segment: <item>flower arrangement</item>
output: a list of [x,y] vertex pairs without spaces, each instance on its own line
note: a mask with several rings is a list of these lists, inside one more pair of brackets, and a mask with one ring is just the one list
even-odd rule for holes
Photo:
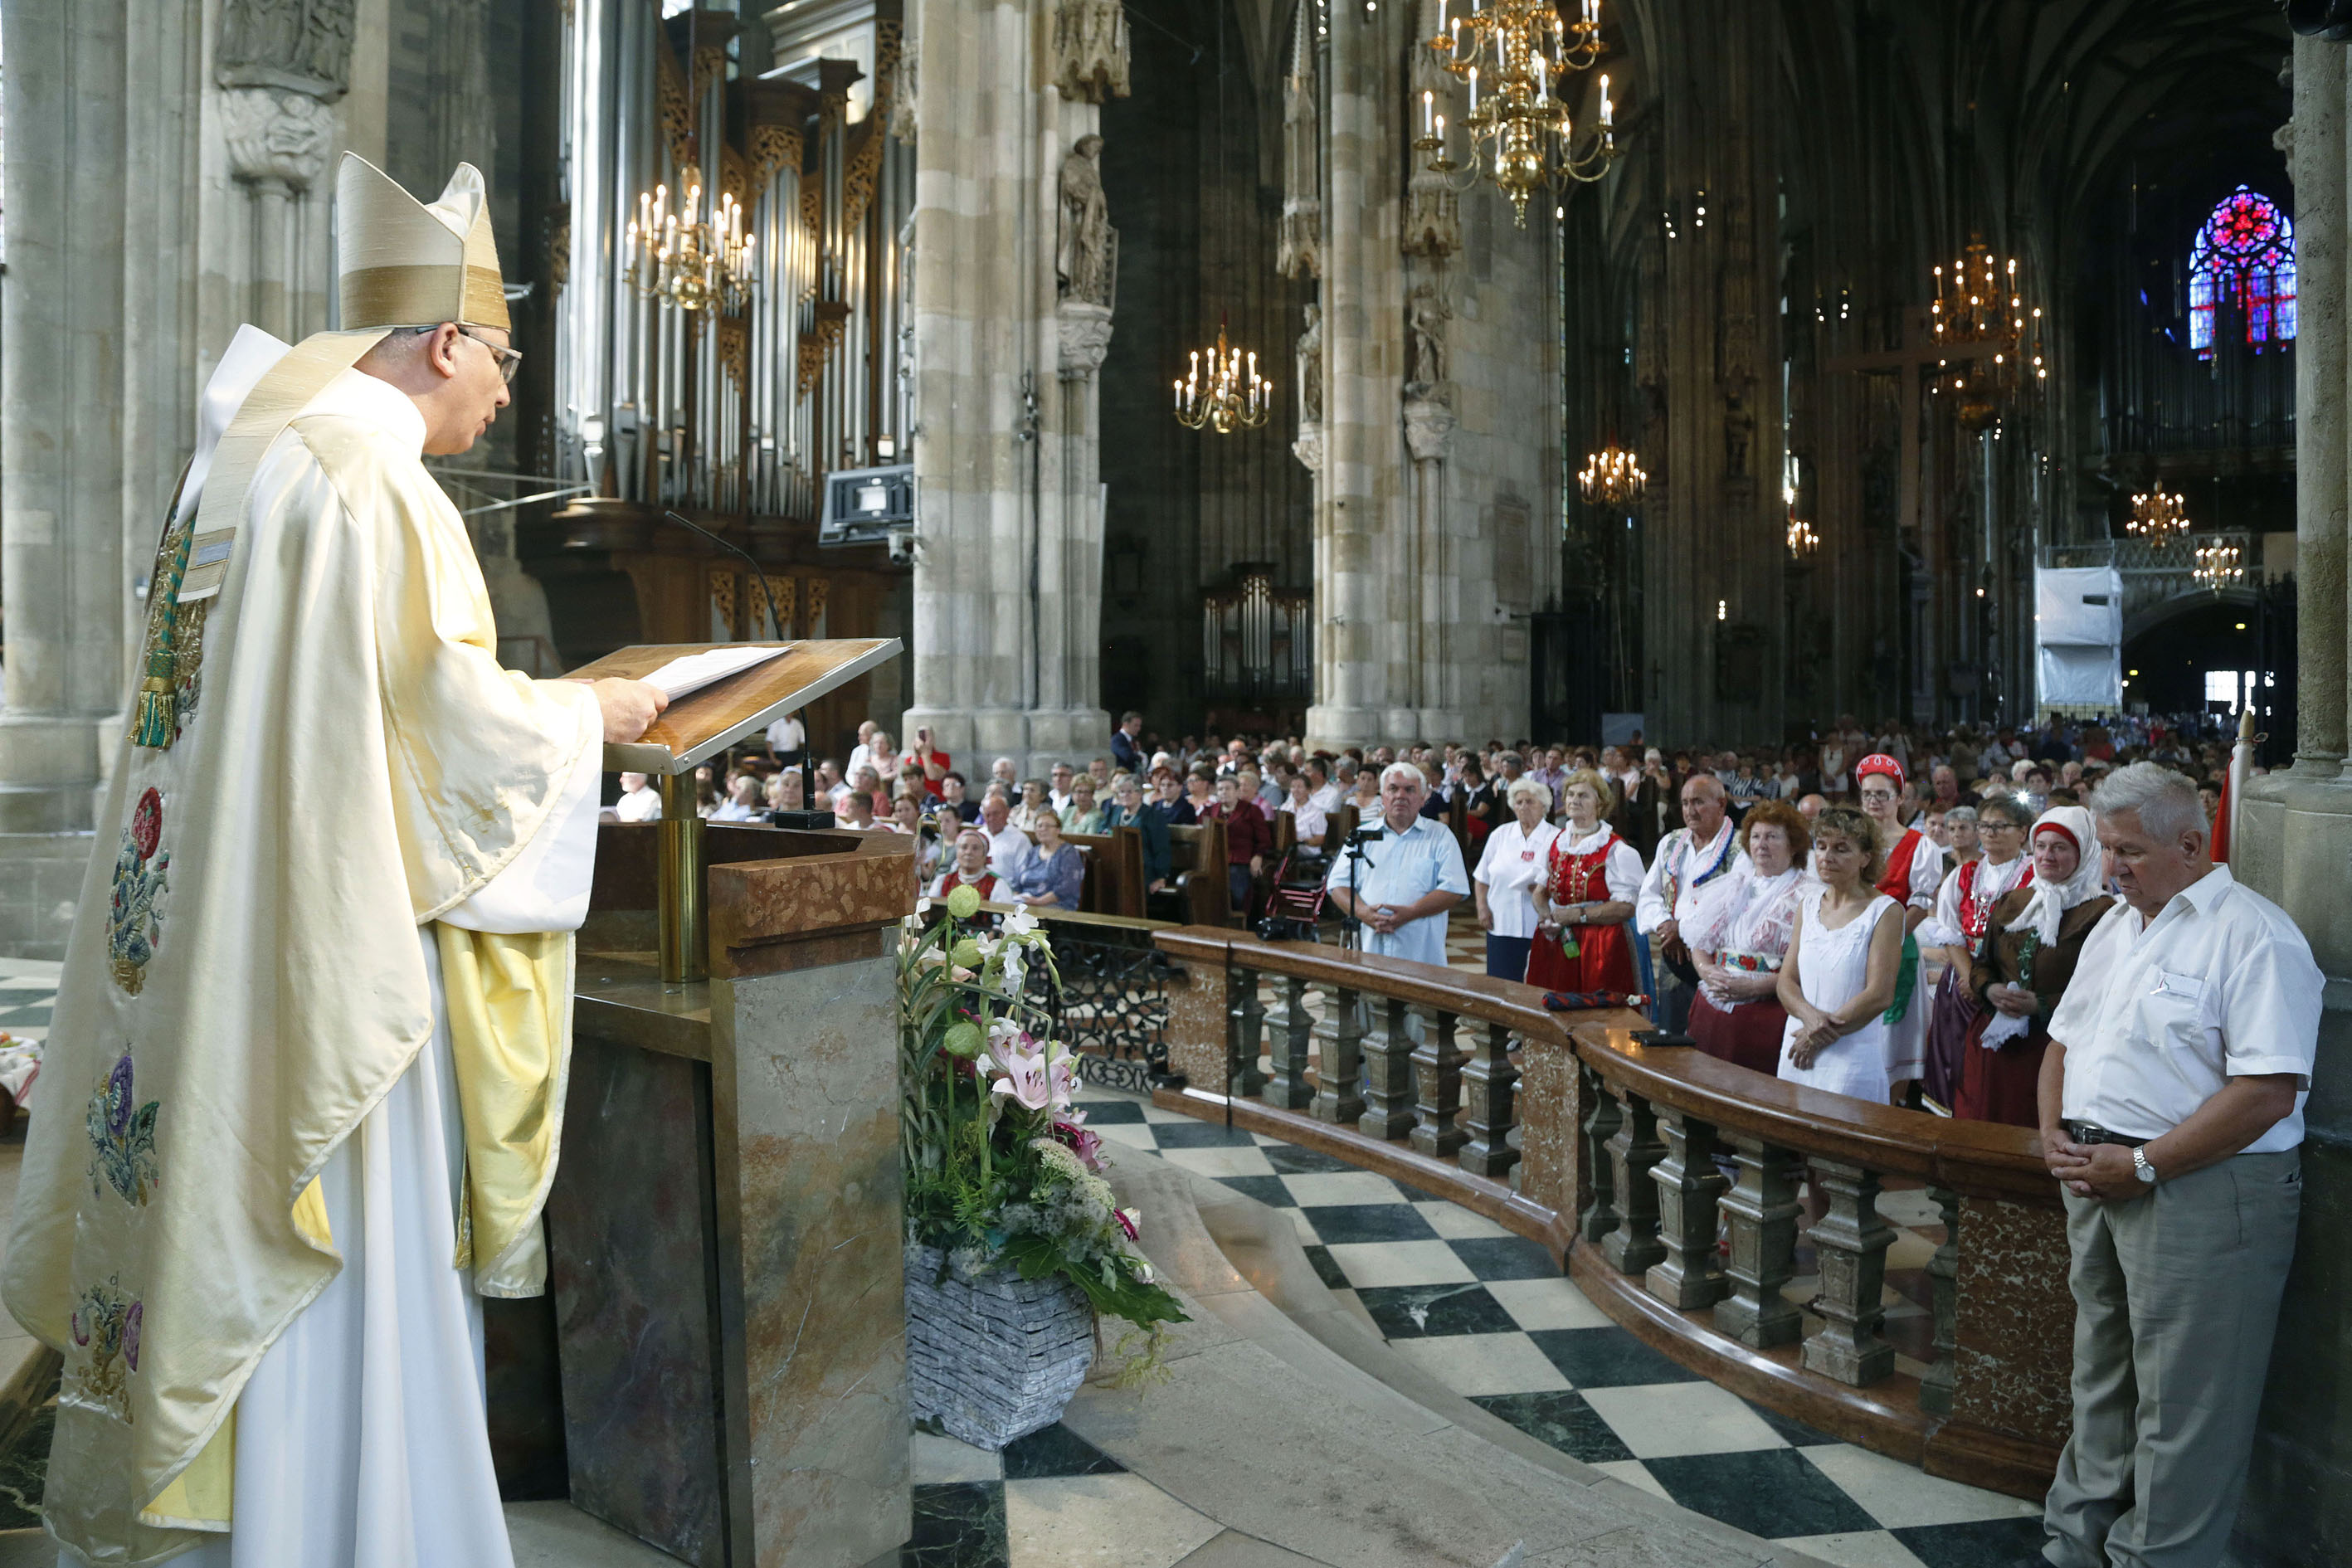
[[1134,1247],[1140,1216],[1119,1207],[1107,1181],[1102,1142],[1073,1104],[1076,1064],[1066,1047],[1050,1037],[1050,1014],[1026,993],[1033,970],[1059,984],[1046,935],[1027,910],[1014,910],[993,934],[980,929],[978,891],[967,886],[947,895],[944,918],[925,927],[928,900],[906,923],[900,952],[902,1133],[908,1244],[941,1253],[945,1269],[969,1277],[1009,1268],[1025,1281],[1057,1277],[1082,1293],[1097,1316],[1122,1318],[1138,1331],[1120,1341],[1133,1377],[1155,1365],[1162,1327],[1188,1317]]

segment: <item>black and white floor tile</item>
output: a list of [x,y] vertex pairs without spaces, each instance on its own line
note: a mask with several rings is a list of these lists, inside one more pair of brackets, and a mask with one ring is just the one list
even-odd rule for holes
[[[1460,1394],[1559,1450],[1682,1506],[1849,1568],[2005,1568],[2039,1552],[2039,1505],[1937,1479],[1756,1406],[1686,1371],[1616,1326],[1557,1271],[1546,1251],[1480,1216],[1311,1151],[1160,1110],[1133,1097],[1089,1089],[1087,1123],[1110,1142],[1150,1151],[1285,1212],[1327,1286],[1359,1306],[1392,1347]],[[1933,1209],[1895,1194],[1887,1204],[1900,1237],[1889,1279],[1922,1287]],[[1927,1322],[1920,1302],[1889,1289],[1890,1338],[1924,1352]]]
[[16,1038],[37,1041],[46,1039],[58,986],[59,964],[55,962],[0,959],[0,1031]]

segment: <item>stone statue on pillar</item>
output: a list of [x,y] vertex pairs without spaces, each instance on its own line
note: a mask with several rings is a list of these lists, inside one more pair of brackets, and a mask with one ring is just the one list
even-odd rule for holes
[[1424,279],[1414,287],[1405,302],[1408,331],[1408,393],[1428,396],[1446,380],[1446,323],[1453,314],[1433,280]]
[[1084,134],[1064,160],[1059,173],[1060,229],[1056,253],[1056,268],[1061,299],[1106,307],[1112,305],[1116,261],[1116,232],[1108,223],[1107,202],[1100,177],[1099,156],[1103,142],[1099,134]]
[[1306,328],[1296,342],[1297,382],[1300,398],[1301,423],[1319,425],[1323,418],[1323,335],[1320,307],[1311,302],[1305,306]]

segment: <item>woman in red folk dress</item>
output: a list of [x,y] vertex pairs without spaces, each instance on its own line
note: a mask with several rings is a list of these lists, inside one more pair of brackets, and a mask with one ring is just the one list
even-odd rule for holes
[[1554,991],[1636,994],[1638,987],[1628,927],[1644,870],[1639,853],[1603,822],[1613,802],[1613,787],[1597,772],[1583,768],[1567,776],[1560,795],[1570,822],[1550,847],[1548,876],[1534,892],[1539,921],[1527,975],[1528,984]]
[[934,899],[942,899],[961,886],[972,887],[985,902],[1000,900],[999,880],[986,869],[990,843],[985,834],[974,827],[966,827],[957,836],[953,866],[936,879],[928,894]]
[[1979,1007],[1968,1034],[1954,1112],[1958,1117],[2032,1128],[2039,1125],[2038,1090],[2050,1020],[2074,972],[2084,942],[2115,901],[2103,893],[2103,856],[2094,837],[2092,814],[2078,806],[2058,805],[2043,813],[2032,829],[2032,883],[2007,893],[1992,908],[1972,972],[1972,987]]

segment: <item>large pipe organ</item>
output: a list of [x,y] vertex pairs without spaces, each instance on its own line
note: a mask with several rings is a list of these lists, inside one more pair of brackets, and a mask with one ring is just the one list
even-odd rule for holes
[[[815,535],[827,474],[906,461],[911,342],[905,272],[915,188],[910,116],[892,113],[904,68],[899,0],[791,0],[757,16],[657,0],[573,0],[565,12],[555,144],[561,200],[551,237],[553,374],[546,425],[556,479],[583,489],[544,524],[520,531],[522,563],[547,586],[556,640],[569,660],[633,641],[905,633],[907,577],[878,544],[818,552]],[[811,718],[813,745],[901,696],[858,684]],[[661,518],[673,509],[751,552],[765,570],[755,576],[733,555]],[[711,245],[695,249],[688,220],[717,216]]]

